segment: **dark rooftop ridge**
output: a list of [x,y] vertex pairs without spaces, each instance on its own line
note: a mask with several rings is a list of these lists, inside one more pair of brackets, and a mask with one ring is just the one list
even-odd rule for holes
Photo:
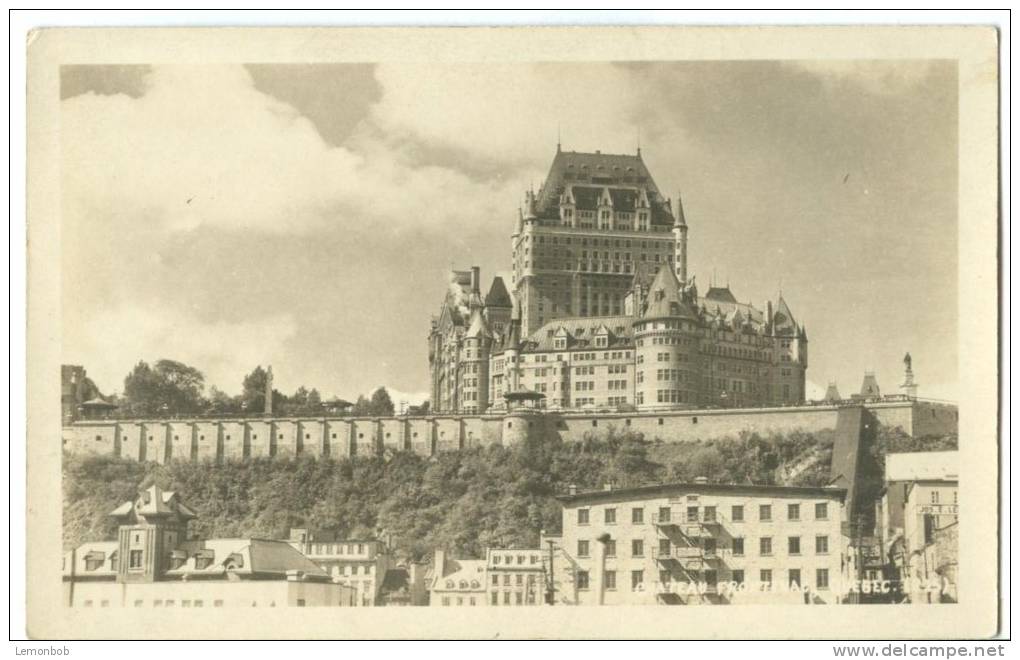
[[832,487],[790,486],[755,484],[677,482],[673,483],[654,484],[625,488],[616,488],[557,495],[555,499],[565,504],[616,499],[631,496],[649,496],[680,491],[721,492],[747,492],[764,494],[813,496],[829,498],[837,497],[842,501],[846,495],[846,489]]

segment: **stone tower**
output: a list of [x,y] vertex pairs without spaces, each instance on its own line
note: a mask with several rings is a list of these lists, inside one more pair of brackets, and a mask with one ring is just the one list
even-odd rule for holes
[[672,268],[663,267],[659,269],[649,289],[646,301],[633,324],[637,358],[635,388],[635,403],[639,409],[653,409],[657,407],[692,407],[702,403],[700,393],[702,388],[700,338],[702,322],[690,296],[683,288]]
[[624,302],[638,268],[646,265],[672,269],[677,256],[677,236],[685,234],[686,229],[674,228],[676,222],[668,201],[660,193],[640,154],[607,154],[557,150],[548,174],[537,192],[528,189],[512,235],[512,294],[521,305],[522,337],[527,337],[550,321],[562,318],[622,316]]

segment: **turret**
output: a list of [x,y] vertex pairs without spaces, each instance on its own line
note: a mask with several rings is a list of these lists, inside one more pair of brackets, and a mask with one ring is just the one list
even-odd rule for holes
[[677,274],[681,282],[686,282],[688,277],[687,260],[687,235],[688,229],[686,221],[680,193],[678,191],[673,231],[675,242],[675,258]]
[[700,399],[699,392],[702,386],[699,345],[702,331],[702,322],[695,307],[684,300],[682,285],[671,268],[661,268],[656,275],[633,323],[637,357],[635,388],[635,403],[639,409],[651,409],[663,407],[691,407],[704,403]]

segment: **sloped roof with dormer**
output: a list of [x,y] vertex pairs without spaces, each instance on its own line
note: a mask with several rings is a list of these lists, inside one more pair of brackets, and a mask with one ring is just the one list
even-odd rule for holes
[[650,286],[641,317],[650,319],[672,317],[683,317],[696,318],[697,314],[690,305],[682,301],[681,285],[672,268],[660,268]]
[[475,307],[471,314],[471,323],[469,328],[464,337],[473,338],[492,338],[492,334],[482,312],[480,307]]
[[[526,338],[523,343],[523,351],[528,352],[536,352],[560,350],[555,348],[555,338],[565,336],[567,340],[567,350],[589,348],[602,350],[606,348],[633,348],[632,317],[624,315],[604,317],[571,317],[552,320],[542,326]],[[608,332],[608,345],[595,347],[594,338],[603,326]]]
[[673,216],[667,203],[661,194],[640,155],[592,153],[569,151],[557,151],[545,181],[538,194],[536,212],[539,218],[555,218],[559,216],[560,197],[570,187],[577,209],[590,210],[597,208],[601,195],[607,189],[615,210],[620,211],[633,211],[639,199],[638,189],[645,189],[651,209],[651,223],[657,225],[673,225]]
[[111,517],[120,518],[133,516],[151,517],[176,515],[186,519],[195,518],[196,514],[187,506],[174,491],[164,491],[158,486],[154,484],[141,492],[135,500],[126,502],[122,504],[109,514]]

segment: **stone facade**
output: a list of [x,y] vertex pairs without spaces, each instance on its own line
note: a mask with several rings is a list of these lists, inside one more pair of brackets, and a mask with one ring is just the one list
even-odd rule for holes
[[[101,420],[76,422],[61,429],[64,450],[71,453],[110,455],[134,460],[164,463],[172,460],[222,462],[264,457],[303,455],[340,458],[378,455],[386,451],[410,451],[423,456],[489,445],[513,446],[529,438],[545,438],[552,441],[581,442],[587,437],[604,438],[610,433],[630,431],[643,434],[646,439],[673,442],[734,437],[745,431],[762,434],[835,429],[841,405],[822,404],[768,408],[641,411],[607,413],[524,409],[481,415],[462,414],[383,418],[321,418],[158,420]],[[860,404],[883,425],[902,428],[906,433],[956,433],[955,406],[905,399]]]
[[635,156],[558,152],[545,182],[538,192],[529,191],[512,236],[512,298],[500,277],[495,279],[488,295],[481,297],[479,268],[451,273],[447,294],[430,330],[431,405],[434,412],[483,412],[505,408],[505,394],[523,391],[542,394],[548,408],[598,411],[803,404],[808,362],[807,335],[782,297],[762,309],[738,301],[728,287],[710,287],[702,296],[687,270],[687,222],[678,196],[675,204],[661,195],[639,154]]

